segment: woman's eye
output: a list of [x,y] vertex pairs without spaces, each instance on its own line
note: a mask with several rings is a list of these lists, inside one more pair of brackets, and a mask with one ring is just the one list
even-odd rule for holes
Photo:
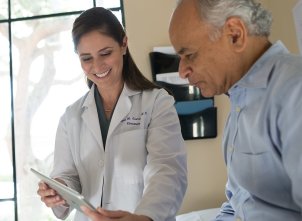
[[103,52],[99,54],[102,56],[107,56],[111,54],[113,52],[109,51],[107,52]]

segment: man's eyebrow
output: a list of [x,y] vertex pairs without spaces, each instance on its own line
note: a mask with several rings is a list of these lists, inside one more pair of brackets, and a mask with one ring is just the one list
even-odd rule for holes
[[186,48],[181,48],[181,49],[177,51],[177,54],[181,55],[185,53],[188,49]]

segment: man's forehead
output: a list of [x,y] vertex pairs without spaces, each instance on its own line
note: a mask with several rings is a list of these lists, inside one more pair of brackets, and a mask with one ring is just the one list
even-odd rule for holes
[[175,20],[179,22],[183,20],[187,20],[192,18],[190,17],[194,17],[195,20],[197,15],[197,17],[199,17],[199,13],[197,5],[195,0],[183,0],[176,8],[172,16],[172,23],[174,19]]
[[183,0],[178,6],[175,10],[172,16],[170,24],[169,31],[171,33],[177,33],[178,35],[185,34],[192,31],[192,29],[196,28],[196,27],[201,25],[201,22],[198,10],[196,3],[194,5],[195,0]]
[[195,47],[198,42],[199,41],[208,37],[208,32],[209,30],[206,23],[202,22],[200,15],[198,10],[199,8],[195,0],[183,0],[178,6],[174,12],[171,21],[169,30],[170,38],[171,42],[175,49],[178,54],[183,54],[193,49],[190,47]]
[[176,52],[179,54],[183,54],[193,49],[191,47],[195,47],[197,43],[198,45],[200,41],[205,41],[208,37],[208,30],[198,22],[196,25],[189,23],[191,24],[183,25],[176,25],[174,29],[170,29],[170,39],[172,44],[175,48]]

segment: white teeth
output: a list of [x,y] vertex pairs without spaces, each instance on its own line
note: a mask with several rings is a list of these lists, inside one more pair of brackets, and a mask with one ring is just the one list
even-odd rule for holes
[[100,78],[104,77],[108,74],[111,69],[110,69],[105,72],[96,74],[96,76],[98,76]]

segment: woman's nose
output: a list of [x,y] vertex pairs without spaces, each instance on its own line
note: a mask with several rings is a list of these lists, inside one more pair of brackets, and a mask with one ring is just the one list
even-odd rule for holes
[[91,72],[96,73],[101,73],[102,71],[102,62],[100,60],[96,59],[95,61],[94,59],[91,65]]

